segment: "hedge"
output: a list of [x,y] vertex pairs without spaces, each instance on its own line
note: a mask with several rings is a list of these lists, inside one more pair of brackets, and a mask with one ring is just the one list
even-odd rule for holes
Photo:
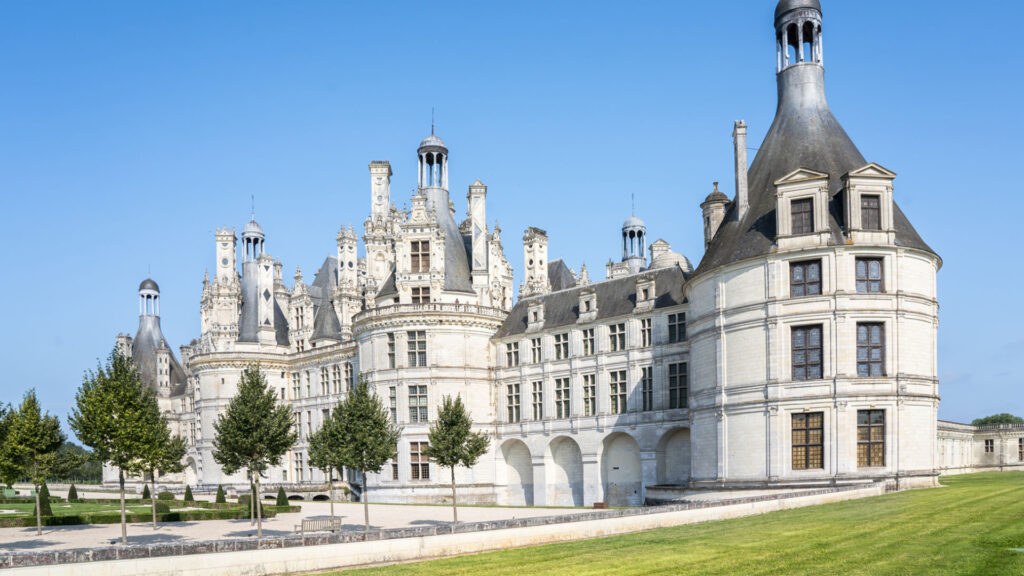
[[[249,519],[249,508],[240,508],[212,510],[191,510],[160,513],[160,507],[158,503],[157,521],[162,522]],[[53,526],[87,524],[117,524],[121,522],[120,512],[102,512],[98,513],[43,517],[42,525]],[[11,527],[34,527],[36,523],[34,515],[29,517],[0,518],[0,528]],[[152,521],[152,512],[126,514],[126,521],[130,523],[144,523]],[[279,512],[289,512],[293,510],[276,510],[277,506],[265,506],[263,514],[263,518],[273,518]]]
[[175,496],[173,493],[164,491],[157,494],[157,500],[171,501],[175,500]]

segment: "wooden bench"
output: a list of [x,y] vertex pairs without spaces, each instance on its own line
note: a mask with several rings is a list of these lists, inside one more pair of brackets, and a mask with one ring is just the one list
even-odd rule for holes
[[303,519],[299,525],[295,525],[295,532],[301,534],[308,532],[330,531],[331,532],[341,531],[343,529],[342,518],[341,516],[333,518],[325,518]]

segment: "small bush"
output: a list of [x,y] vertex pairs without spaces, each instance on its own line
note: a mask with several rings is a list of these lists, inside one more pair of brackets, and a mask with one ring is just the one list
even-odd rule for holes
[[157,494],[157,499],[164,501],[171,501],[175,500],[175,496],[173,493],[164,491]]
[[[50,504],[49,491],[47,486],[44,481],[39,492],[39,511],[41,516],[46,517],[53,516],[52,510]],[[33,510],[33,518],[35,517],[35,513]]]
[[[243,507],[246,513],[245,518],[249,517],[249,512],[251,505],[251,494],[244,494],[238,496],[238,504]],[[261,510],[264,510],[262,502],[260,502]]]
[[166,514],[170,512],[170,507],[166,502],[162,501],[157,501],[155,504],[155,510],[158,515],[162,514]]
[[77,502],[78,496],[77,490],[74,484],[71,484],[68,493],[67,498],[68,502]]
[[226,499],[224,491],[222,486],[218,485],[217,493],[216,496],[215,503],[222,504],[226,503]]
[[286,494],[283,488],[284,487],[280,487],[277,494],[276,503],[277,506],[288,506],[289,502]]
[[188,502],[194,502],[194,499],[190,486],[186,485],[185,493],[184,494],[183,501]]
[[147,483],[144,487],[141,497],[143,500],[147,500],[151,498],[151,494],[150,489],[148,484]]

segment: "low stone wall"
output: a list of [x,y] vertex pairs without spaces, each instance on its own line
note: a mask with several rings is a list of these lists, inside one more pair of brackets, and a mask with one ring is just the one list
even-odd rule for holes
[[0,567],[20,576],[36,575],[117,576],[136,574],[164,576],[231,576],[247,574],[283,574],[330,570],[370,564],[419,560],[556,542],[594,538],[658,528],[753,515],[768,512],[879,495],[884,492],[884,485],[877,484],[867,487],[844,487],[707,502],[583,513],[577,515],[530,518],[364,532],[224,540],[208,542],[191,542],[0,554]]

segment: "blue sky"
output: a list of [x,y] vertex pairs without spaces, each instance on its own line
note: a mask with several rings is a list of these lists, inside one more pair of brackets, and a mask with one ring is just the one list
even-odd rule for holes
[[[501,222],[508,257],[521,275],[520,231],[531,224],[549,230],[551,257],[562,256],[576,269],[585,260],[596,278],[619,247],[618,232],[634,194],[651,239],[664,238],[697,263],[703,250],[699,204],[716,180],[732,196],[731,124],[742,117],[750,127],[749,145],[758,147],[775,112],[773,2],[414,3],[268,2],[6,2],[0,15],[0,230],[5,272],[0,291],[6,314],[0,337],[4,402],[35,386],[45,407],[63,417],[85,372],[109,352],[116,334],[137,328],[137,285],[150,271],[161,287],[164,334],[174,348],[198,335],[202,272],[214,266],[214,229],[246,223],[252,194],[270,253],[283,261],[288,281],[299,264],[309,275],[332,250],[340,224],[360,226],[369,209],[367,162],[387,158],[393,165],[392,197],[403,203],[414,185],[416,144],[429,132],[431,107],[436,107],[437,131],[451,149],[451,188],[461,213],[467,185],[478,178],[489,185],[488,219]],[[1016,355],[1024,348],[1018,295],[1023,275],[1016,259],[1018,217],[1024,212],[1020,181],[1024,53],[1018,30],[1024,3],[997,0],[971,12],[961,2],[823,1],[827,90],[832,109],[865,156],[897,172],[896,200],[945,263],[939,277],[941,417],[960,421],[1003,410],[1024,415]]]

